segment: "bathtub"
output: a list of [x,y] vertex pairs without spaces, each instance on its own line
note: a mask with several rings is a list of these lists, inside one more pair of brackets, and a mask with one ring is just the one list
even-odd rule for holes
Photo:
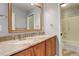
[[79,41],[73,40],[69,40],[64,38],[62,41],[64,43],[62,44],[63,46],[62,45],[63,49],[66,49],[79,52]]

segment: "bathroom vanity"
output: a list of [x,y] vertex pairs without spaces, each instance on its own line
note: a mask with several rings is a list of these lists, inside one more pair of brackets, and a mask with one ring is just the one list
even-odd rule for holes
[[[15,40],[14,42],[12,41],[6,41],[2,43],[0,43],[0,48],[3,48],[1,49],[0,50],[0,55],[13,56],[52,56],[56,55],[56,39],[57,39],[55,35],[39,35],[41,36],[29,37],[25,39],[27,40]],[[8,45],[8,43],[9,43],[9,44]]]
[[[33,5],[30,3],[22,3],[24,4],[20,3],[19,4],[17,3],[8,3],[8,18],[7,16],[8,20],[8,24],[7,22],[8,26],[7,25],[8,29],[8,33],[10,34],[10,37],[7,37],[3,36],[5,37],[1,40],[5,40],[7,41],[0,42],[0,56],[52,56],[56,55],[56,41],[57,39],[56,34],[51,33],[53,34],[51,35],[44,35],[46,34],[42,32],[46,32],[42,29],[44,28],[43,11],[43,5],[42,3],[37,5],[35,5],[37,4]],[[40,7],[37,6],[39,5]],[[30,34],[32,35],[27,35]],[[52,31],[52,28],[51,29]],[[23,33],[25,34],[22,34]],[[37,33],[39,34],[36,34]],[[42,33],[44,34],[41,34]],[[7,39],[4,39],[5,38]]]
[[25,49],[12,55],[13,56],[54,56],[56,53],[56,36],[49,38],[46,40],[42,42],[35,44],[35,45]]

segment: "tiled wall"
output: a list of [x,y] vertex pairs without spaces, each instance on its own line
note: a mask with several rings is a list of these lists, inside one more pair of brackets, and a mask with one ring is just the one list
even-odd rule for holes
[[7,36],[1,36],[0,38],[0,42],[10,40],[20,39],[21,41],[21,38],[26,37],[30,37],[38,35],[44,35],[44,32],[35,32],[37,33],[33,33],[21,34],[14,34]]

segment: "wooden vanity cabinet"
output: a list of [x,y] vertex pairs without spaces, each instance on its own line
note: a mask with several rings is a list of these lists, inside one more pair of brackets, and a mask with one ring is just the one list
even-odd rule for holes
[[13,55],[14,56],[34,56],[33,49],[34,48],[30,48],[25,50],[24,50]]
[[56,55],[56,36],[51,38],[47,40],[46,41],[46,56],[52,56]]
[[45,56],[45,42],[43,42],[33,47],[35,56]]
[[11,56],[45,56],[45,42],[41,42],[43,43],[40,43],[34,46],[29,48],[30,49],[26,49],[13,55]]

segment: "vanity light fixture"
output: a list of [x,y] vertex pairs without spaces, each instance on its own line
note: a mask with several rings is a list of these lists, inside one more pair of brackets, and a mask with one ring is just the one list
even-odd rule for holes
[[41,8],[41,3],[31,3],[32,6],[35,6]]
[[34,3],[31,3],[32,6],[34,6]]
[[60,7],[66,7],[68,5],[64,3],[60,5],[62,6]]

